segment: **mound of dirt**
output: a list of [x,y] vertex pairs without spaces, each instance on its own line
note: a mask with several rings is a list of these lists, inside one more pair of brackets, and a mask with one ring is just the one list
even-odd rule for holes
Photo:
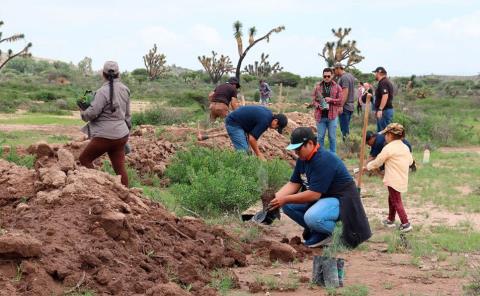
[[[222,228],[208,226],[198,219],[186,217],[181,219],[170,213],[162,205],[143,198],[140,189],[129,189],[121,185],[119,178],[102,172],[72,165],[73,156],[67,149],[43,149],[45,155],[39,158],[34,171],[0,160],[0,273],[0,284],[7,288],[1,292],[7,295],[57,295],[80,288],[92,289],[100,295],[215,295],[211,288],[205,288],[210,281],[210,269],[245,266],[248,247],[231,237]],[[180,287],[191,287],[190,293]]]

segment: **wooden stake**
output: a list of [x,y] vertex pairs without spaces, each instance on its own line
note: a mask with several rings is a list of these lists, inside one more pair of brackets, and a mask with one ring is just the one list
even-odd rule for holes
[[278,101],[281,102],[282,98],[283,84],[284,83],[280,83],[279,96]]
[[357,188],[361,188],[362,177],[364,164],[365,160],[365,156],[366,134],[368,125],[370,109],[370,96],[367,95],[365,109],[363,125],[362,132],[362,140],[360,148],[360,160],[358,176],[357,181]]

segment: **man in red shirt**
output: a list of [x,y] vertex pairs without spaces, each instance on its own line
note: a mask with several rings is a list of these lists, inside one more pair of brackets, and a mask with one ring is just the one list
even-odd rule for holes
[[336,137],[337,119],[339,111],[342,107],[342,89],[333,79],[332,69],[326,67],[323,71],[323,80],[316,85],[312,96],[313,100],[311,105],[315,108],[315,117],[317,125],[317,141],[323,148],[324,144],[324,140],[326,132],[328,129],[329,144],[329,148],[332,153],[336,153]]

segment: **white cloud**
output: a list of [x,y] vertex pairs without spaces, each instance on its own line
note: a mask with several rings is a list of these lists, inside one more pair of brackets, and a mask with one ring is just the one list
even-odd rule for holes
[[379,65],[384,65],[393,75],[426,74],[477,74],[480,68],[480,61],[475,58],[480,47],[480,10],[461,16],[448,19],[436,19],[422,27],[402,27],[392,34],[386,37],[367,37],[361,41],[363,52],[367,58],[362,64],[361,68],[367,71]]
[[197,24],[192,27],[192,28],[190,33],[192,38],[196,41],[201,43],[208,44],[212,46],[217,46],[222,43],[222,38],[219,33],[215,28],[205,25],[201,24]]

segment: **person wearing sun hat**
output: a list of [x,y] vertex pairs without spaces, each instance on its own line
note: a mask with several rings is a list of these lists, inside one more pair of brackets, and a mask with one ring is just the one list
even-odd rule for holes
[[398,212],[401,223],[398,229],[402,232],[409,232],[412,228],[402,202],[401,193],[407,192],[408,186],[408,180],[409,168],[413,161],[412,155],[408,147],[402,141],[405,135],[404,127],[398,123],[392,123],[379,133],[385,135],[385,141],[388,143],[376,157],[376,158],[367,164],[366,170],[373,170],[385,165],[385,174],[383,180],[384,185],[387,186],[389,194],[388,198],[389,208],[389,213],[388,218],[382,222],[387,227],[395,227],[395,217]]
[[355,182],[342,161],[333,153],[320,146],[317,142],[317,138],[310,127],[299,127],[292,132],[290,143],[286,149],[294,150],[298,157],[294,171],[289,181],[275,194],[275,198],[270,203],[270,210],[282,208],[284,213],[304,228],[303,236],[306,246],[313,248],[328,245],[331,241],[333,231],[338,220],[342,220],[343,226],[342,241],[350,247],[354,247],[371,237],[371,231]]

